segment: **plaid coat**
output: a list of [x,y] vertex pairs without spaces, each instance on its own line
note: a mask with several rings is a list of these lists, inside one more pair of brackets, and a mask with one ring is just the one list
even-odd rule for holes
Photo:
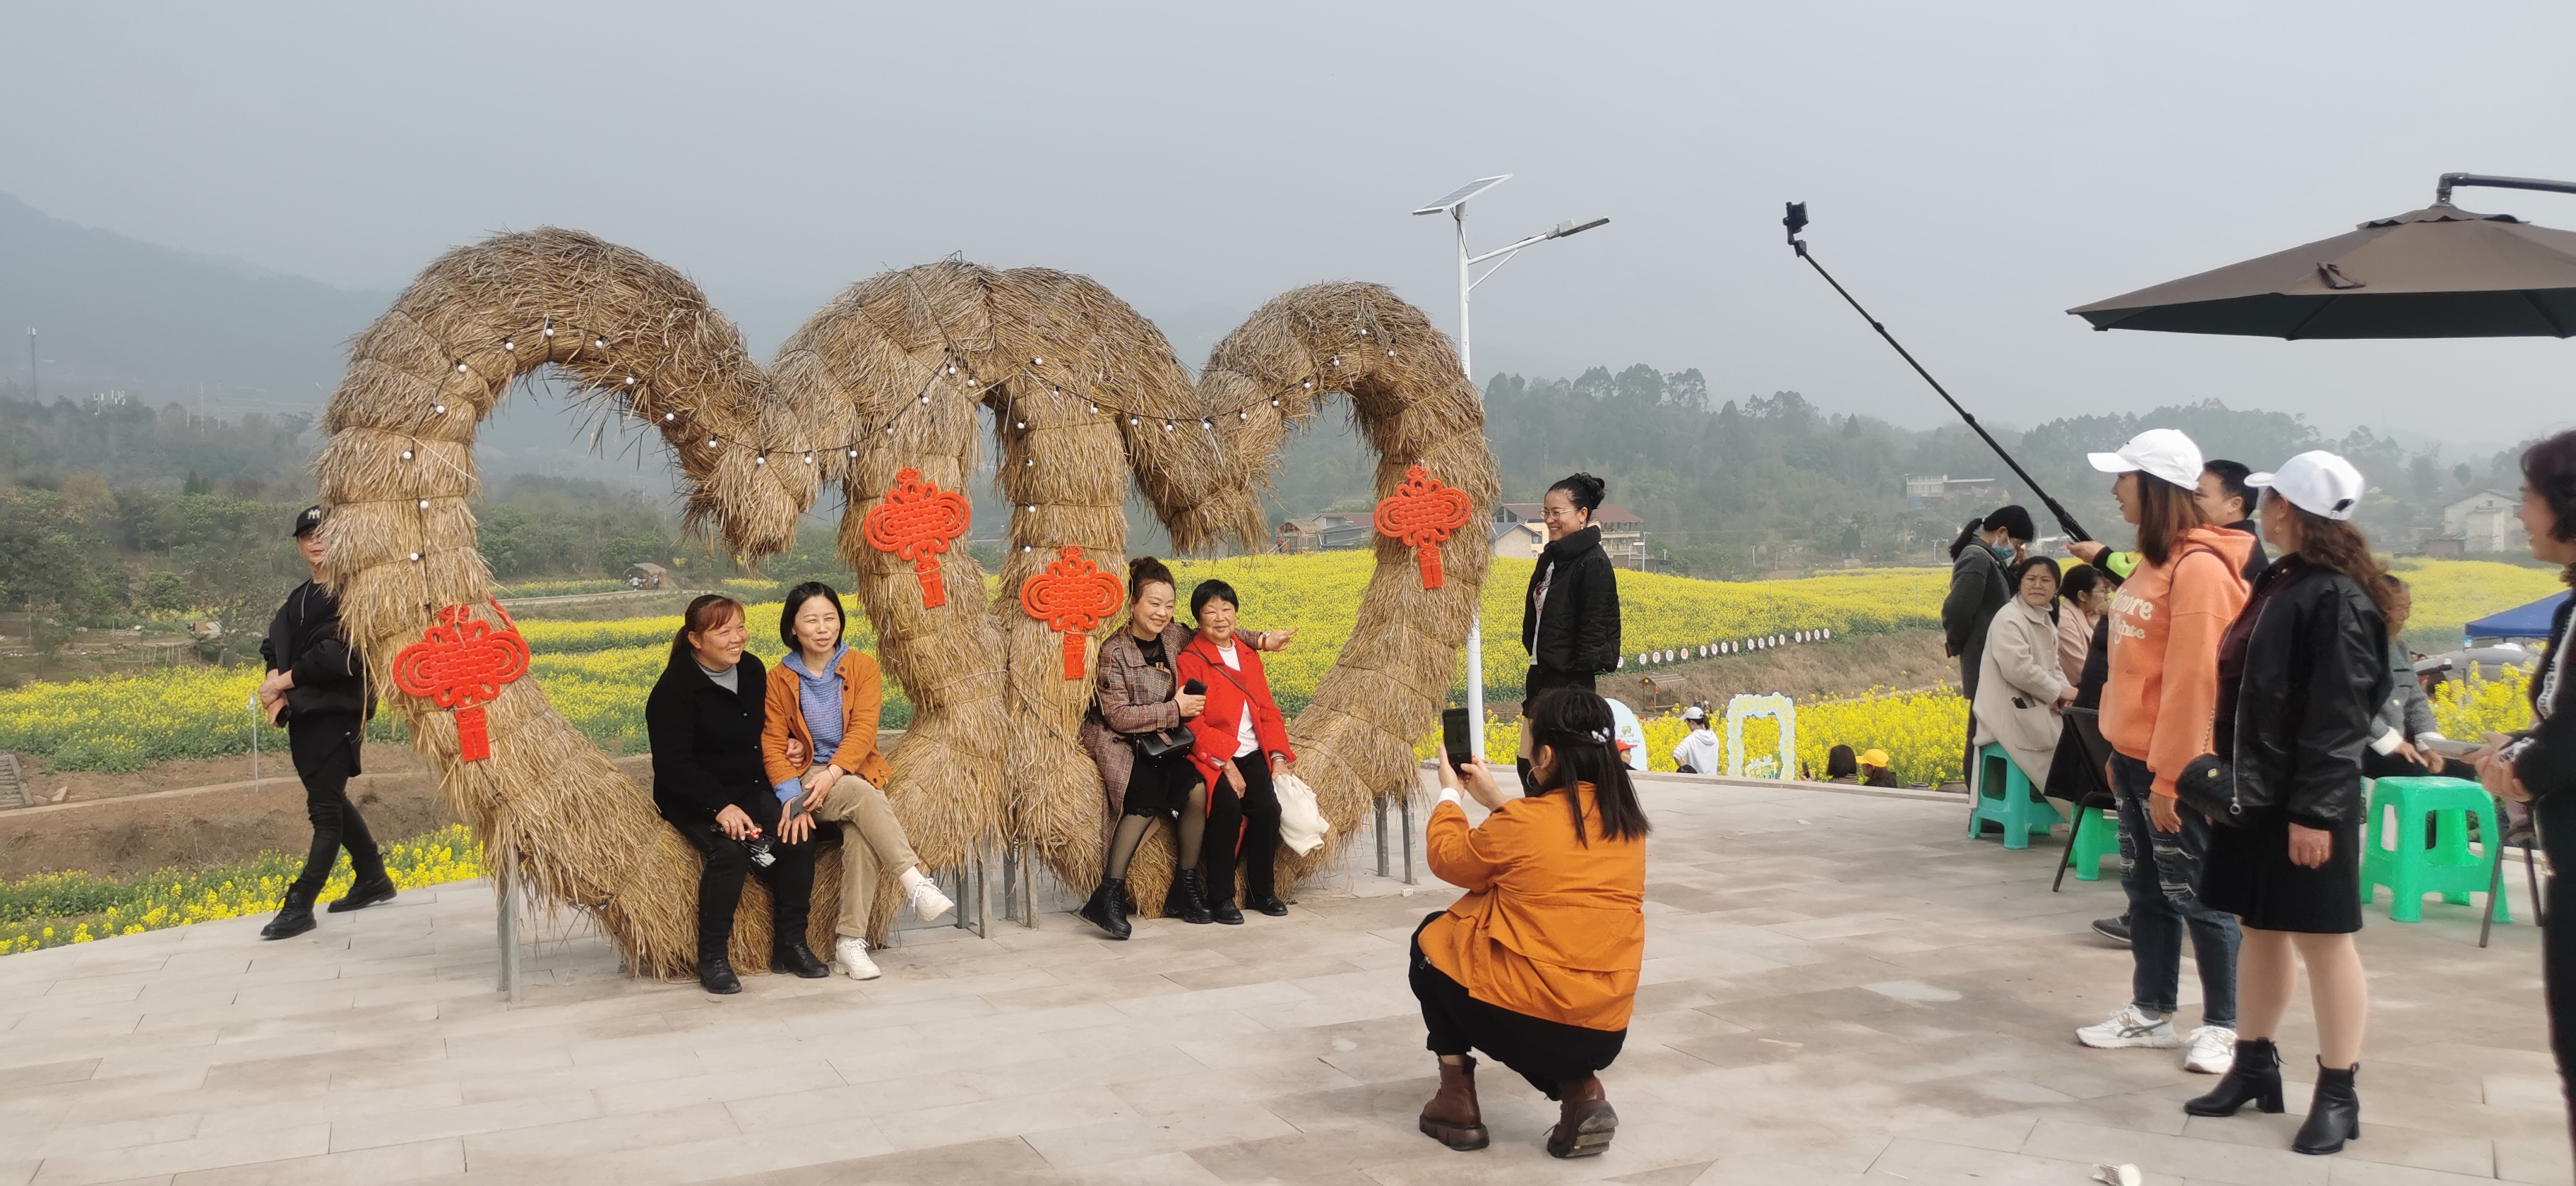
[[[1122,735],[1178,727],[1182,721],[1172,698],[1177,684],[1170,665],[1160,669],[1145,663],[1138,640],[1123,627],[1103,642],[1099,650],[1095,699],[1081,726],[1080,739],[1098,766],[1107,805],[1107,824],[1113,830],[1123,812],[1124,797],[1133,769],[1135,752]],[[1165,628],[1161,637],[1169,664],[1175,664],[1194,633],[1176,621]]]

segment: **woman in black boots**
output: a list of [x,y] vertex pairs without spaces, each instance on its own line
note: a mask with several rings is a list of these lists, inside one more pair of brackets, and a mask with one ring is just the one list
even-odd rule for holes
[[[2261,501],[2262,533],[2285,552],[2261,577],[2220,643],[2214,751],[2234,786],[2216,795],[2210,848],[2193,890],[2202,903],[2239,919],[2238,1023],[2233,1065],[2215,1089],[2183,1105],[2192,1116],[2232,1115],[2248,1102],[2275,1114],[2284,1109],[2280,1056],[2275,1040],[2302,962],[2307,970],[2318,1031],[2317,1077],[2312,1105],[2292,1147],[2303,1154],[2332,1154],[2360,1133],[2355,1078],[2366,1021],[2367,989],[2354,938],[2362,922],[2357,885],[2363,832],[2362,765],[2391,682],[2386,627],[2395,585],[2349,518],[2367,488],[2361,474],[2341,458],[2318,450],[2293,457],[2275,474],[2253,474],[2248,483],[2268,488]],[[2195,764],[2179,780],[2195,784],[2203,767]]]
[[691,602],[672,644],[668,666],[648,696],[645,712],[654,773],[654,797],[658,811],[703,855],[697,905],[698,976],[709,993],[734,994],[742,987],[726,955],[745,873],[757,874],[770,890],[773,906],[772,967],[805,978],[826,978],[830,969],[809,950],[805,937],[813,876],[812,815],[798,801],[781,804],[765,775],[759,748],[765,708],[766,675],[761,660],[743,650],[748,635],[743,606],[729,597],[708,593]]
[[[1192,632],[1175,621],[1176,581],[1166,564],[1154,557],[1137,557],[1129,562],[1128,625],[1101,642],[1094,702],[1081,727],[1080,738],[1099,770],[1113,825],[1100,883],[1078,914],[1120,941],[1131,935],[1126,874],[1132,857],[1154,819],[1177,819],[1176,870],[1162,913],[1189,923],[1210,923],[1214,918],[1196,872],[1208,818],[1206,783],[1192,758],[1193,736],[1185,724],[1205,708],[1207,690],[1183,691],[1174,672]],[[1237,632],[1256,650],[1279,650],[1294,635],[1294,630]]]

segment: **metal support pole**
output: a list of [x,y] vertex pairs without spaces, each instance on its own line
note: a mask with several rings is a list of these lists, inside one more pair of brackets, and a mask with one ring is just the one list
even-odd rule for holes
[[519,943],[516,933],[516,883],[508,861],[504,858],[494,872],[493,879],[496,907],[496,933],[498,948],[498,989],[513,1004],[520,1002],[522,984]]
[[983,846],[979,846],[974,859],[975,883],[975,898],[977,921],[974,929],[978,937],[989,938],[992,919],[988,874],[987,852]]
[[1387,811],[1386,796],[1380,795],[1372,800],[1373,822],[1372,831],[1375,839],[1377,876],[1384,878],[1390,875],[1390,852],[1387,831]]
[[1413,795],[1407,794],[1401,799],[1401,815],[1403,831],[1404,885],[1416,885],[1415,871]]
[[[1481,597],[1471,617],[1465,648],[1467,708],[1472,752],[1480,758],[1485,754],[1485,718],[1481,634]],[[1453,207],[1458,250],[1459,318],[1458,350],[1463,372],[1471,388],[1476,387],[1471,355],[1470,312],[1470,257],[1464,229],[1465,201]],[[1478,524],[1476,529],[1491,538],[1491,524]],[[1381,876],[1384,872],[1384,848],[1381,840]]]

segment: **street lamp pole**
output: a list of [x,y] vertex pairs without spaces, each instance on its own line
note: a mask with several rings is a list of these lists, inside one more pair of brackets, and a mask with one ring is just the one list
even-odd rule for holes
[[[1483,254],[1472,254],[1465,234],[1466,201],[1510,179],[1510,174],[1477,179],[1411,213],[1418,215],[1447,213],[1452,216],[1456,234],[1459,325],[1458,353],[1464,374],[1472,389],[1475,385],[1471,353],[1470,307],[1472,288],[1489,279],[1521,251],[1540,242],[1566,237],[1607,224],[1609,218],[1560,222],[1555,228]],[[1467,704],[1472,751],[1481,759],[1485,753],[1485,721],[1480,607],[1473,613],[1466,642]],[[1481,276],[1471,275],[1472,266],[1490,260],[1499,260]],[[1489,522],[1481,527],[1488,537],[1490,548],[1491,530]]]

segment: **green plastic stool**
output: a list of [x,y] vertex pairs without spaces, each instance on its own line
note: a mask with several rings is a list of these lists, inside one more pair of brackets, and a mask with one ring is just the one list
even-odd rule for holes
[[[2393,921],[2420,922],[2423,895],[2439,892],[2447,903],[2468,905],[2473,893],[2488,893],[2492,920],[2510,922],[2505,896],[2492,892],[2502,833],[2494,801],[2478,783],[2443,777],[2395,777],[2376,780],[2370,792],[2359,891],[2364,904],[2374,903],[2378,886],[2388,886],[2393,896],[2388,917]],[[2468,841],[2468,821],[2475,817],[2486,855],[2471,853]],[[2432,819],[2435,837],[2428,847],[2425,836],[2426,818]]]
[[2001,825],[2004,845],[2005,849],[2027,849],[2032,830],[2046,836],[2052,826],[2065,822],[2053,804],[2038,794],[2023,771],[2013,763],[1999,743],[1988,743],[1978,750],[1979,769],[1966,838],[1977,839],[1988,821]]
[[2105,857],[2117,857],[2119,853],[2118,823],[2115,817],[2098,807],[2077,809],[2071,828],[2068,858],[2076,878],[2083,881],[2097,881],[2100,877],[2100,860]]

